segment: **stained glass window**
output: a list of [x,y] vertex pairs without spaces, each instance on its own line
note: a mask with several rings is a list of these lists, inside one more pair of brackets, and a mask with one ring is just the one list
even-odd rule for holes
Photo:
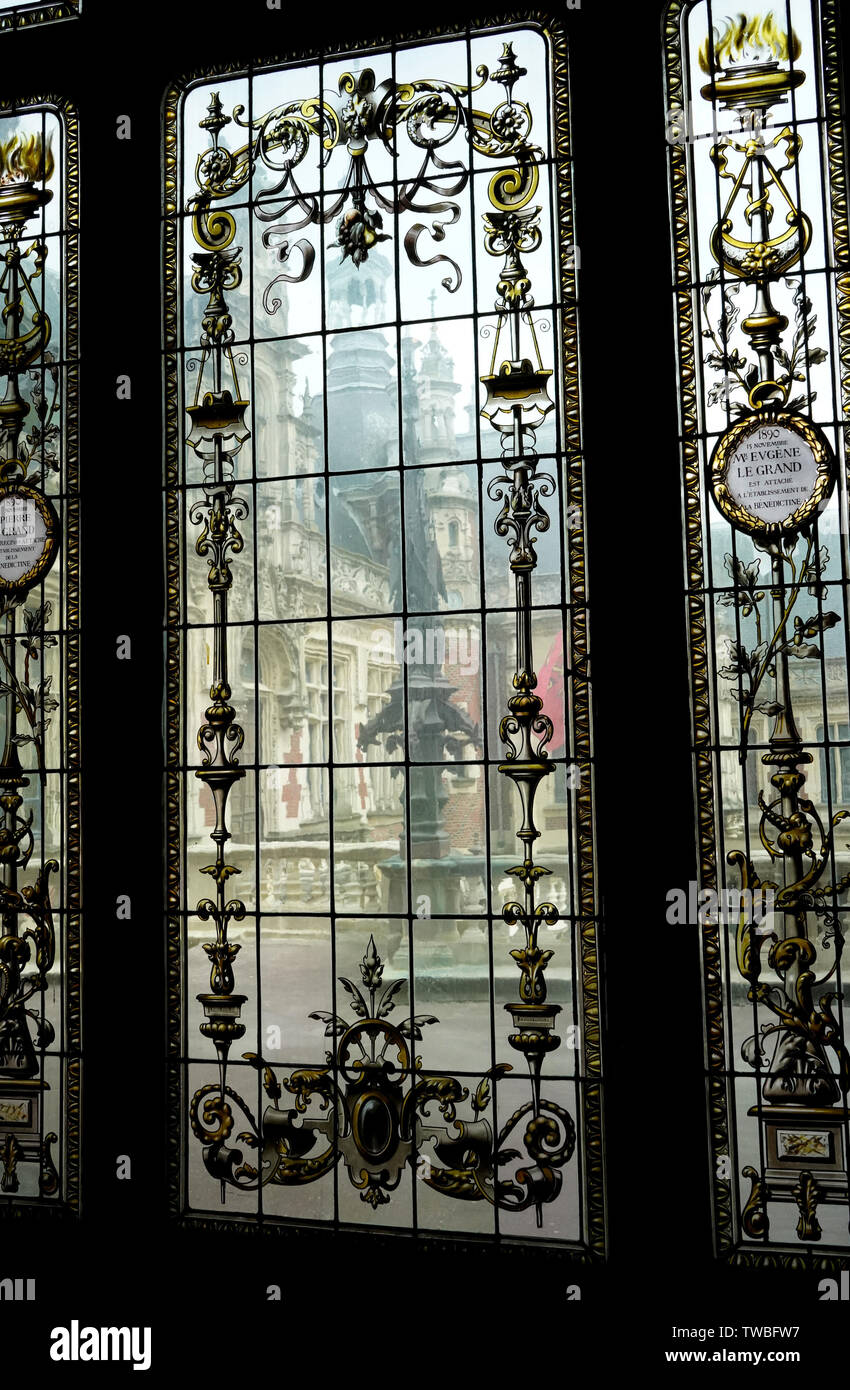
[[0,344],[0,375],[5,380],[0,408],[0,727],[3,748],[0,769],[0,1191],[8,1204],[77,1206],[80,1057],[79,964],[78,501],[77,470],[77,137],[74,110],[51,101],[0,108],[0,240],[4,266],[0,279],[4,332]]
[[174,1209],[194,1221],[302,1221],[551,1241],[599,1255],[604,1249],[597,937],[576,318],[565,36],[527,23],[332,56],[202,73],[171,91],[166,104],[165,193],[168,581],[168,864]]
[[846,1252],[848,1241],[848,1060],[842,958],[850,864],[844,821],[848,814],[847,553],[846,409],[847,207],[835,5],[795,1],[732,15],[703,1],[669,7],[666,29],[667,97],[674,241],[674,292],[678,338],[695,773],[698,803],[706,1036],[717,1250],[738,1262],[796,1260],[802,1251]]

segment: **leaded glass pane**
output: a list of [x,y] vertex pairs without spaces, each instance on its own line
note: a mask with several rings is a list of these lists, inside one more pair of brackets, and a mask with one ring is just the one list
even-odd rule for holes
[[0,802],[0,913],[0,1191],[9,1205],[77,1206],[79,1198],[79,1097],[80,1075],[79,924],[78,533],[77,428],[77,144],[75,115],[68,106],[35,102],[0,109],[0,294],[5,328],[0,350],[0,598]]
[[840,824],[848,814],[847,564],[846,344],[838,325],[847,311],[846,169],[841,122],[835,5],[792,0],[771,11],[752,9],[728,19],[703,0],[669,7],[667,25],[667,91],[674,240],[675,303],[681,378],[680,411],[687,555],[694,751],[699,814],[702,936],[717,1251],[748,1262],[768,1251],[789,1263],[806,1249],[838,1254],[848,1246],[848,1088],[842,950],[850,855]]
[[175,1127],[187,1136],[173,1175],[175,1208],[194,1219],[264,1217],[548,1240],[603,1251],[597,956],[579,431],[565,36],[527,24],[352,54],[200,75],[168,96],[165,191],[169,708],[169,872]]

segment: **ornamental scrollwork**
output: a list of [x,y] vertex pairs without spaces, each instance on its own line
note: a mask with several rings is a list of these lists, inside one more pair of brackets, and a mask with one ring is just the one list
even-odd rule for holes
[[[408,1164],[433,1191],[461,1200],[483,1201],[516,1211],[550,1200],[561,1190],[560,1170],[575,1150],[575,1126],[568,1112],[549,1100],[524,1102],[495,1133],[488,1119],[482,1118],[492,1102],[492,1083],[513,1068],[500,1063],[481,1077],[470,1100],[473,1119],[458,1118],[458,1107],[470,1098],[469,1088],[450,1076],[428,1072],[409,1046],[422,1039],[422,1027],[438,1023],[436,1016],[416,1015],[394,1025],[388,1021],[397,994],[407,986],[403,976],[383,985],[383,964],[371,936],[360,966],[362,988],[344,977],[340,981],[351,997],[354,1020],[316,1010],[309,1017],[325,1024],[325,1036],[334,1041],[323,1068],[300,1068],[283,1079],[255,1053],[242,1054],[263,1075],[263,1089],[270,1102],[258,1123],[236,1091],[211,1084],[197,1090],[191,1106],[191,1128],[204,1145],[204,1161],[211,1175],[248,1191],[267,1184],[286,1185],[317,1181],[341,1161],[361,1199],[375,1209],[389,1202]],[[258,1156],[253,1163],[228,1142],[234,1127],[234,1107],[243,1114],[251,1128],[237,1135],[237,1142]],[[280,1105],[286,1094],[294,1098],[289,1110]],[[523,1151],[507,1146],[511,1140],[523,1144]]]
[[[770,1202],[796,1203],[800,1216],[796,1232],[801,1241],[819,1241],[818,1203],[846,1200],[846,1163],[842,1127],[850,1085],[850,1062],[836,1010],[840,994],[828,985],[838,971],[843,943],[835,904],[850,878],[833,872],[837,829],[850,813],[840,809],[825,820],[806,791],[807,767],[812,763],[791,698],[802,663],[823,665],[828,633],[843,619],[825,606],[828,553],[817,537],[817,520],[835,488],[837,465],[831,446],[813,417],[812,369],[827,360],[827,352],[814,342],[817,324],[803,279],[788,274],[804,257],[813,232],[793,175],[803,146],[800,132],[787,125],[771,136],[767,121],[806,79],[798,36],[779,27],[771,15],[741,15],[705,41],[698,56],[708,80],[701,95],[738,118],[740,131],[716,135],[709,156],[716,172],[719,216],[707,240],[717,267],[705,275],[700,292],[705,369],[716,378],[706,392],[706,410],[724,406],[728,424],[713,449],[707,477],[714,503],[738,535],[749,538],[723,560],[730,583],[717,594],[717,605],[733,610],[735,636],[728,638],[728,663],[717,671],[739,709],[739,764],[744,765],[760,717],[766,720],[765,751],[759,756],[771,788],[757,791],[757,823],[745,849],[730,850],[726,861],[737,873],[740,891],[735,950],[738,971],[745,981],[756,1030],[741,1045],[741,1057],[756,1073],[760,1099],[749,1113],[757,1118],[764,1157],[761,1170],[743,1168],[752,1188],[738,1218],[746,1236],[768,1238]],[[820,969],[814,931],[824,931],[823,948],[831,958]],[[758,921],[751,909],[754,892],[771,906]],[[813,1154],[821,1161],[816,1180],[808,1168]],[[793,318],[776,307],[781,295]],[[744,292],[751,307],[741,318]]]
[[[284,269],[267,285],[263,301],[268,312],[275,313],[281,302],[271,293],[276,283],[299,283],[311,274],[316,256],[312,242],[292,235],[312,225],[336,224],[336,240],[330,244],[359,267],[377,243],[389,239],[382,216],[411,212],[433,219],[429,227],[417,221],[405,233],[403,246],[412,266],[447,265],[449,272],[441,284],[453,294],[463,281],[459,264],[443,251],[424,259],[419,248],[423,234],[442,242],[446,228],[458,222],[462,206],[456,201],[471,177],[465,162],[438,154],[460,130],[476,152],[496,160],[515,159],[515,166],[494,176],[489,188],[495,216],[516,217],[537,189],[540,150],[529,141],[533,121],[528,106],[512,98],[513,85],[524,74],[508,42],[493,77],[485,66],[477,68],[475,86],[422,78],[407,83],[377,82],[373,69],[340,75],[337,93],[288,101],[248,122],[241,104],[228,117],[217,92],[212,95],[208,112],[199,124],[212,136],[213,148],[198,155],[195,174],[199,192],[190,200],[195,240],[209,252],[223,254],[236,235],[233,215],[216,205],[240,191],[259,166],[271,171],[275,181],[258,194],[254,214],[270,225],[262,240]],[[391,195],[373,178],[368,162],[370,142],[392,153],[401,132],[422,155],[420,169]],[[349,162],[339,193],[323,202],[319,195],[301,187],[298,171],[315,142],[323,167],[344,146]],[[503,85],[507,99],[488,112],[473,107],[469,99],[490,80]],[[247,137],[235,152],[227,149],[221,133],[230,124]],[[300,254],[300,266],[294,271],[290,259],[294,250]]]
[[[43,1051],[55,1041],[55,1030],[38,1006],[56,959],[56,940],[51,899],[51,875],[60,871],[57,859],[44,858],[32,883],[19,883],[36,849],[32,809],[22,814],[23,790],[31,784],[20,761],[20,749],[31,746],[42,785],[46,780],[45,742],[53,711],[59,709],[50,674],[42,674],[44,653],[59,641],[48,629],[54,612],[51,600],[28,602],[31,590],[47,576],[57,556],[61,532],[55,508],[43,490],[45,472],[60,472],[60,374],[49,345],[53,326],[43,307],[43,288],[34,284],[43,274],[48,252],[45,238],[38,236],[27,246],[28,226],[54,196],[48,185],[55,167],[49,138],[17,132],[0,144],[0,240],[3,244],[0,295],[5,334],[0,347],[0,374],[7,382],[0,409],[0,612],[6,626],[0,638],[0,698],[5,702],[5,738],[0,770],[0,1169],[0,1190],[11,1195],[20,1190],[19,1169],[25,1164],[37,1165],[40,1194],[51,1196],[59,1190],[60,1179],[50,1151],[58,1136],[43,1132],[44,1093],[49,1087],[42,1074]],[[28,385],[29,402],[21,396],[21,383]]]
[[[542,1093],[543,1060],[561,1044],[554,1030],[561,1006],[548,1001],[545,971],[554,951],[541,947],[540,930],[560,921],[556,904],[537,901],[539,880],[551,871],[534,861],[536,788],[555,766],[546,750],[554,729],[536,685],[532,624],[535,537],[551,525],[543,501],[556,495],[555,479],[536,469],[535,432],[554,407],[548,391],[552,370],[542,360],[527,259],[542,247],[541,208],[533,205],[543,151],[531,143],[532,113],[513,91],[526,74],[507,41],[495,72],[479,66],[474,87],[432,79],[379,83],[370,67],[341,75],[338,94],[292,100],[247,121],[241,105],[228,116],[216,92],[201,123],[213,144],[196,161],[197,192],[188,201],[196,243],[193,290],[208,296],[201,341],[202,355],[187,444],[204,460],[204,498],[189,513],[202,530],[195,549],[208,560],[215,638],[210,706],[197,740],[206,760],[196,773],[213,792],[215,863],[206,867],[218,890],[195,910],[216,926],[216,940],[204,946],[211,963],[211,991],[199,997],[207,1017],[200,1030],[217,1048],[219,1079],[196,1090],[189,1118],[209,1172],[222,1186],[245,1190],[317,1182],[341,1162],[362,1200],[374,1209],[387,1205],[409,1165],[435,1193],[519,1211],[534,1207],[540,1225],[544,1206],[557,1198],[577,1138],[572,1115]],[[489,181],[483,236],[484,251],[502,261],[496,281],[496,323],[481,413],[499,436],[503,474],[490,484],[490,498],[502,504],[494,530],[509,542],[517,615],[514,691],[500,729],[507,752],[499,770],[517,788],[522,862],[507,871],[521,887],[521,899],[505,905],[502,919],[525,938],[510,954],[519,970],[518,998],[507,1007],[513,1027],[506,1040],[526,1060],[531,1094],[498,1129],[488,1115],[495,1083],[513,1067],[499,1062],[470,1090],[453,1076],[426,1070],[414,1051],[433,1015],[389,1021],[404,979],[383,984],[383,962],[371,937],[360,965],[361,983],[341,977],[354,1017],[313,1012],[332,1044],[324,1065],[299,1068],[282,1077],[255,1052],[242,1055],[260,1074],[268,1104],[259,1120],[227,1079],[229,1047],[244,1035],[229,924],[245,915],[242,901],[228,898],[226,884],[236,870],[225,858],[228,795],[242,771],[233,755],[241,740],[227,677],[227,604],[235,576],[228,559],[242,550],[236,523],[248,510],[234,495],[234,459],[247,436],[227,295],[241,281],[234,215],[221,203],[237,194],[262,166],[274,176],[252,204],[282,268],[263,293],[269,313],[281,306],[274,287],[307,279],[316,259],[312,242],[294,235],[311,225],[335,224],[334,248],[359,271],[376,245],[391,238],[400,213],[422,213],[436,243],[458,219],[471,168],[444,150],[456,134],[499,167]],[[410,749],[438,762],[454,738],[478,742],[478,731],[434,672],[423,727],[407,734]],[[369,167],[370,147],[391,151],[402,136],[422,153],[420,168],[391,191],[375,181]],[[402,684],[397,682],[383,708],[358,731],[361,749],[386,736],[388,752],[400,745]],[[323,202],[302,177],[304,161],[313,149],[324,167],[344,149],[349,160],[337,192]],[[461,268],[446,252],[426,257],[420,247],[426,225],[417,221],[404,233],[404,251],[413,266],[447,265],[443,288],[453,294],[461,283]],[[505,98],[487,112],[471,101],[490,82],[502,86]],[[244,143],[230,151],[222,136],[228,126],[245,133]],[[239,1114],[247,1124],[233,1138]]]

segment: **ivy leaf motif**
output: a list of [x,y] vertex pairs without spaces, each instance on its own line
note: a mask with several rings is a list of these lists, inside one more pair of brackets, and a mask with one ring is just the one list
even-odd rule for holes
[[754,708],[758,711],[770,717],[775,716],[784,710],[784,705],[774,701],[758,702]]
[[758,589],[761,561],[757,558],[747,565],[739,558],[727,553],[724,557],[724,564],[734,587],[731,592],[723,593],[718,596],[718,603],[724,606],[742,606],[742,616],[749,616],[753,609],[764,597],[764,592]]
[[749,670],[752,675],[756,676],[767,654],[768,646],[768,642],[762,642],[755,647],[750,654],[749,658],[750,662]]
[[724,556],[724,564],[734,585],[743,589],[752,594],[758,585],[761,562],[757,556],[748,566],[738,557],[726,552]]
[[759,643],[750,653],[742,643],[729,639],[729,654],[731,665],[719,669],[719,673],[722,678],[734,681],[739,675],[756,676],[767,653],[767,642]]

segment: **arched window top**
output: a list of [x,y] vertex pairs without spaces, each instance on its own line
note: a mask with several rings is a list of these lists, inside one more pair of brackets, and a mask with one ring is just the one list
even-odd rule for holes
[[82,0],[0,0],[0,34],[6,31],[28,29],[78,17],[82,10]]

